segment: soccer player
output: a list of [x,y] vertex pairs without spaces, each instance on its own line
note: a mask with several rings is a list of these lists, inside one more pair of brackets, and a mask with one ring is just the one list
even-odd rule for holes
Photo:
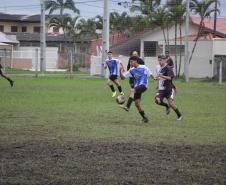
[[[172,69],[173,72],[174,64],[173,59],[171,57],[169,51],[165,51],[166,60],[167,64],[167,68],[168,66],[171,70]],[[177,89],[175,85],[172,83],[174,92],[177,93]]]
[[104,68],[106,69],[108,67],[110,75],[108,79],[107,83],[110,88],[112,92],[112,97],[115,97],[116,96],[116,92],[114,87],[113,85],[114,83],[117,87],[121,95],[125,95],[124,94],[122,90],[122,88],[118,80],[118,67],[119,61],[118,59],[114,59],[113,57],[113,53],[110,51],[106,54],[108,55],[108,59],[104,62]]
[[[134,99],[134,81],[133,77],[131,77],[129,78],[130,90],[130,94],[126,104],[126,106],[122,105],[120,107],[127,111],[129,111],[129,110]],[[134,50],[130,53],[130,57],[134,56],[138,57],[138,64],[143,65],[145,64],[143,60],[139,57],[138,51]],[[131,62],[129,59],[127,67],[127,70],[128,72],[131,67]]]
[[[161,67],[159,74],[156,79],[159,81],[158,90],[158,91],[155,98],[156,105],[157,104],[166,108],[166,113],[169,114],[170,108],[170,107],[174,110],[177,115],[177,120],[179,120],[179,121],[183,119],[183,117],[182,115],[175,104],[173,100],[173,95],[174,91],[173,90],[173,86],[172,81],[174,77],[174,74],[172,70],[168,67],[167,66],[166,57],[163,55],[159,55],[161,56],[158,56],[159,63]],[[168,101],[168,104],[163,102],[163,100],[165,97]]]
[[167,66],[173,70],[174,66],[174,63],[170,55],[169,51],[165,51],[166,60],[167,62]]
[[142,107],[141,106],[141,97],[143,93],[147,90],[148,86],[148,81],[149,75],[150,77],[152,73],[151,72],[145,65],[140,65],[138,62],[139,58],[137,56],[133,56],[129,58],[132,68],[129,69],[129,71],[125,72],[125,70],[122,64],[121,63],[120,72],[121,79],[124,79],[128,77],[133,77],[134,81],[134,99],[135,105],[140,114],[142,118],[142,121],[146,123],[149,121]]
[[0,63],[0,75],[7,80],[8,80],[11,86],[12,88],[14,84],[14,81],[12,80],[3,73],[2,69],[2,65]]

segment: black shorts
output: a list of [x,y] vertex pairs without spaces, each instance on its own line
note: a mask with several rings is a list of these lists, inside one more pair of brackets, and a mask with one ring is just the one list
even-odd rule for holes
[[134,79],[133,78],[129,78],[129,83],[131,88],[134,88]]
[[156,99],[158,97],[161,101],[165,98],[169,99],[169,98],[173,99],[174,95],[174,90],[173,89],[171,90],[158,90],[158,92],[156,94]]
[[0,75],[3,74],[1,67],[0,69]]
[[145,85],[140,85],[136,87],[135,88],[134,100],[141,99],[142,93],[146,91],[147,89]]
[[109,78],[111,81],[116,81],[114,80],[118,79],[118,75],[110,75]]

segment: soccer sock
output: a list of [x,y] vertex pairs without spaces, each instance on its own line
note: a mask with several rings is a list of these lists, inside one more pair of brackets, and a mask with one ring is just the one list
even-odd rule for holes
[[140,112],[139,112],[143,119],[144,118],[147,116],[145,116],[145,112],[143,111],[142,111]]
[[115,92],[115,90],[113,85],[109,85],[110,88],[112,92]]
[[126,107],[129,109],[130,108],[133,101],[133,98],[131,97],[129,97],[127,103]]
[[118,89],[121,94],[122,90],[121,86],[118,86]]
[[180,115],[182,115],[178,109],[176,109],[174,110],[177,115],[178,118],[182,116]]
[[169,107],[167,103],[164,103],[163,101],[158,105],[164,106],[168,108]]

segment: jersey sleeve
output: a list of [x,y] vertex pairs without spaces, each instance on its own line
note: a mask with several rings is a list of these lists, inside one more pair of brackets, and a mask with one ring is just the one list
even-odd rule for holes
[[127,71],[122,74],[125,78],[132,77],[132,75],[130,71],[131,70]]

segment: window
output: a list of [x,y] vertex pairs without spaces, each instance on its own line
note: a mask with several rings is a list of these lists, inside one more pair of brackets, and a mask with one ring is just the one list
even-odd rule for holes
[[22,32],[27,32],[27,27],[26,26],[22,26]]
[[2,25],[0,25],[0,32],[4,32],[4,26]]
[[157,50],[158,42],[154,41],[144,41],[144,57],[154,57],[156,56]]
[[170,50],[169,51],[171,55],[175,55],[175,49],[177,49],[177,56],[179,56],[181,51],[181,55],[184,56],[185,50],[185,46],[183,45],[177,45],[177,47],[174,46],[176,45],[169,45],[169,47],[168,49],[166,45],[166,50]]
[[11,32],[18,32],[18,27],[16,26],[11,26]]
[[55,27],[53,27],[53,32],[55,33],[59,33],[59,28]]
[[34,32],[40,33],[40,27],[39,26],[35,26],[33,29],[33,33]]

